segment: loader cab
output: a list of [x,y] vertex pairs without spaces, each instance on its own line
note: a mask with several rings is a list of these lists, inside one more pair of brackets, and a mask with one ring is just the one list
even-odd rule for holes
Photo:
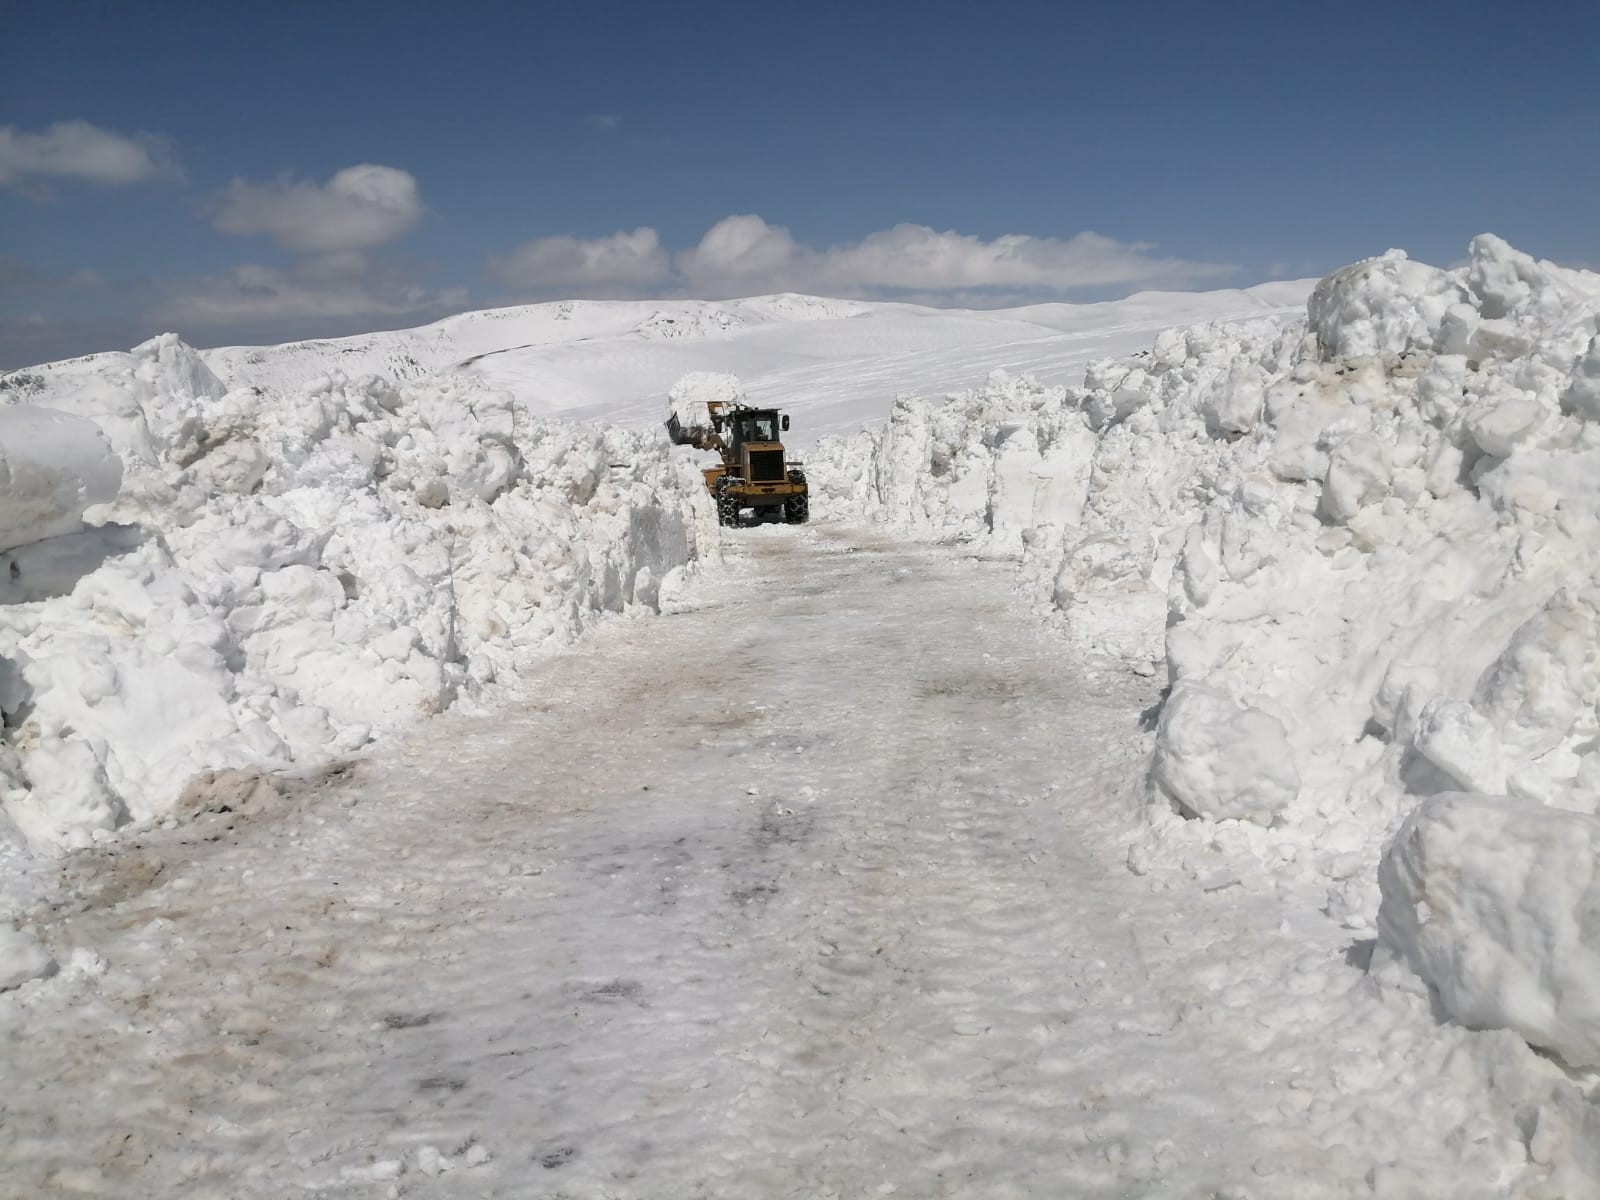
[[780,443],[782,431],[788,428],[788,418],[773,410],[752,409],[738,412],[733,419],[729,452],[734,472],[752,483],[776,483],[786,480],[785,453]]
[[751,410],[738,413],[733,423],[733,435],[732,446],[736,453],[746,442],[765,443],[776,443],[781,440],[780,433],[788,428],[788,418],[779,414],[776,410]]

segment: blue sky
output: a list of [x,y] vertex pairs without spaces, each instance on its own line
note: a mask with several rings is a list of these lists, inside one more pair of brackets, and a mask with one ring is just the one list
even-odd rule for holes
[[1108,297],[1149,287],[1216,288],[1321,272],[1396,245],[1440,265],[1459,260],[1471,235],[1489,229],[1537,256],[1588,266],[1600,262],[1593,198],[1600,183],[1600,37],[1589,7],[1570,3],[1336,4],[761,3],[460,3],[425,7],[367,3],[12,5],[0,54],[0,367],[124,344],[169,327],[202,346],[415,324],[461,308],[570,296],[734,295],[786,289],[967,304]]

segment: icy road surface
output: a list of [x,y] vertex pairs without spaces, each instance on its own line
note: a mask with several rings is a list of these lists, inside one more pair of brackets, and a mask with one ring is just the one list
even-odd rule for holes
[[1229,874],[1130,873],[1121,841],[1140,776],[1140,716],[1156,689],[1120,671],[1064,668],[1061,648],[1010,592],[1011,566],[822,525],[735,533],[731,565],[679,613],[609,625],[586,651],[559,658],[521,706],[492,718],[441,718],[409,744],[268,803],[145,835],[110,862],[67,861],[55,911],[36,914],[66,969],[0,1004],[0,1190],[14,1196],[691,1198],[1484,1196],[1502,1194],[1504,1153],[1467,1086],[1437,1087],[1463,1034],[1373,995],[1331,921],[1290,930],[1272,885]]

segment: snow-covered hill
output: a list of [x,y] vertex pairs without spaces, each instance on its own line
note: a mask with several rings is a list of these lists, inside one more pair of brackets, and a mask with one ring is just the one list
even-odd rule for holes
[[462,314],[422,328],[279,346],[200,351],[202,359],[224,382],[288,394],[335,369],[353,377],[371,372],[399,382],[436,374],[466,374],[512,394],[526,413],[645,427],[659,424],[664,393],[677,378],[691,371],[731,372],[741,378],[753,402],[781,406],[794,414],[796,446],[885,417],[898,392],[943,392],[974,386],[996,367],[1028,372],[1047,382],[1076,383],[1089,360],[1140,349],[1164,328],[1211,320],[1300,313],[1314,280],[1202,293],[1143,293],[1113,302],[974,311],[784,295],[725,301],[569,301]]

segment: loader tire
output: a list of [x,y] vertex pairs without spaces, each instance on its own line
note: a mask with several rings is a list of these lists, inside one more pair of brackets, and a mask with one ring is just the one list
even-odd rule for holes
[[[800,524],[808,522],[809,512],[808,490],[787,499],[782,506],[783,520],[790,524]],[[786,472],[789,483],[800,485],[803,489],[806,485],[805,473],[799,469],[791,469]]]
[[741,506],[737,497],[730,494],[725,487],[718,491],[716,498],[718,519],[720,525],[737,527],[740,522],[740,512]]

